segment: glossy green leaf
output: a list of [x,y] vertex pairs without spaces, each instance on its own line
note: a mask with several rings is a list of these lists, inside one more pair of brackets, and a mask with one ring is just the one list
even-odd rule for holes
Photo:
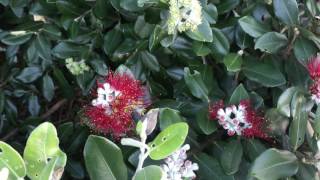
[[134,176],[133,180],[161,180],[164,175],[162,174],[164,173],[160,167],[159,166],[151,165],[152,166],[148,166],[144,168],[137,172],[138,173]]
[[298,20],[299,14],[298,5],[296,0],[274,0],[273,3],[274,10],[277,17],[284,23],[288,25],[291,25],[298,24]]
[[243,147],[244,151],[243,151],[246,156],[252,161],[253,161],[262,153],[266,150],[266,146],[258,139],[247,139],[243,141]]
[[90,135],[88,138],[84,148],[84,156],[86,167],[88,171],[90,179],[95,180],[107,179],[114,180],[122,179],[125,180],[127,179],[127,169],[124,163],[122,154],[121,150],[117,145],[105,138],[93,135]]
[[207,155],[208,154],[201,153],[200,154],[194,155],[195,162],[197,162],[199,166],[199,170],[197,174],[198,174],[198,178],[204,180],[210,179],[221,180],[234,180],[234,178],[233,176],[229,176],[224,173],[222,168],[221,168],[220,164],[217,160],[212,157]]
[[241,70],[241,66],[243,61],[242,56],[236,53],[229,53],[229,54],[225,56],[223,61],[224,61],[225,66],[226,66],[228,71],[233,72],[237,72]]
[[13,180],[25,177],[27,172],[26,171],[26,167],[24,162],[22,158],[18,152],[9,145],[4,142],[0,141],[0,148],[1,152],[0,157],[0,169],[7,168],[9,169],[9,175],[8,180]]
[[313,120],[315,120],[314,127],[313,125],[315,131],[319,136],[320,134],[320,107],[317,107],[315,119]]
[[204,8],[203,15],[206,20],[211,24],[215,24],[218,18],[218,11],[215,5],[214,5],[210,3],[205,7]]
[[29,113],[33,116],[37,116],[38,115],[40,111],[40,107],[38,97],[35,95],[31,95],[28,100],[28,109]]
[[1,39],[1,42],[7,45],[20,45],[25,43],[32,37],[32,33],[26,32],[20,32],[22,33],[18,32],[19,33],[15,32],[13,32],[9,34]]
[[89,62],[95,71],[97,73],[102,76],[106,76],[108,73],[108,68],[104,61],[96,59],[94,60],[92,60]]
[[50,102],[53,99],[54,95],[54,83],[51,77],[47,74],[48,75],[43,76],[42,81],[42,92],[43,96],[47,99],[46,100]]
[[249,94],[248,93],[244,87],[243,84],[240,84],[233,92],[230,98],[229,103],[230,104],[236,104],[240,103],[241,100],[244,100],[249,98]]
[[141,59],[144,65],[151,70],[157,72],[160,70],[160,66],[156,57],[157,56],[155,56],[147,51],[142,51],[140,54]]
[[198,41],[207,42],[212,42],[213,40],[213,36],[212,31],[210,27],[210,25],[205,19],[204,21],[203,19],[202,24],[199,25],[196,30],[192,31],[187,31],[187,33],[186,34],[191,38]]
[[208,108],[209,107],[205,107],[201,109],[196,115],[197,122],[200,128],[204,134],[208,135],[216,131],[217,129],[217,127],[216,122],[209,118],[208,113],[209,115]]
[[139,16],[136,21],[135,26],[134,24],[134,29],[135,33],[139,35],[139,37],[143,38],[147,38],[152,33],[154,26],[146,22],[145,21],[144,16]]
[[67,98],[70,98],[74,96],[73,90],[67,79],[65,77],[61,70],[57,68],[54,68],[53,73],[53,74],[59,85],[59,88],[60,86],[62,93],[63,91],[63,96]]
[[317,51],[317,47],[313,44],[313,42],[305,38],[301,37],[297,38],[294,44],[294,52],[296,59],[297,59],[301,62],[307,62],[309,59],[310,58],[316,54],[318,50]]
[[40,67],[33,66],[35,67],[28,67],[24,68],[21,72],[16,78],[17,79],[24,83],[30,83],[36,80],[42,75],[42,71]]
[[229,41],[228,40],[224,34],[222,33],[220,29],[216,28],[212,28],[213,37],[213,41],[210,43],[208,45],[212,52],[214,57],[218,58],[217,59],[221,58],[227,54],[229,53],[230,45]]
[[[27,169],[27,174],[31,179],[38,180],[50,180],[54,172],[52,171],[62,171],[66,163],[67,158],[65,153],[60,150],[59,145],[59,140],[57,136],[57,132],[55,128],[51,123],[46,122],[41,124],[36,128],[32,132],[29,137],[25,148],[23,156],[26,163]],[[42,177],[46,177],[45,179]],[[51,164],[54,163],[54,165]],[[51,167],[54,166],[54,168]]]
[[277,108],[279,111],[279,112],[288,117],[292,116],[291,115],[291,102],[293,95],[297,92],[297,88],[296,87],[293,87],[286,89],[281,95],[278,100],[277,104]]
[[199,72],[198,71],[194,71],[194,73],[191,73],[189,68],[185,68],[184,71],[184,79],[186,83],[192,94],[193,95],[196,97],[205,101],[208,101],[208,90],[203,81]]
[[245,16],[238,20],[241,27],[246,33],[255,38],[259,37],[266,33],[270,31],[270,28],[264,24],[261,23],[257,21],[254,17],[250,16]]
[[298,164],[297,157],[292,153],[288,151],[283,151],[272,148],[273,149],[269,149],[264,152],[255,160],[249,173],[252,176],[261,180],[276,180],[282,178],[289,177],[296,174],[298,170]]
[[243,151],[242,146],[239,140],[232,140],[225,145],[221,156],[220,158],[220,162],[222,167],[227,175],[231,175],[236,173],[239,169],[239,166],[241,162],[242,158]]
[[261,84],[267,87],[275,87],[283,85],[287,82],[283,74],[276,68],[271,64],[269,63],[265,63],[257,61],[249,60],[248,61],[244,61],[243,71],[246,77],[251,80]]
[[165,158],[178,149],[184,142],[187,136],[188,132],[188,125],[187,123],[179,122],[181,123],[176,123],[169,126],[165,129],[159,134],[156,137],[153,141],[148,144],[150,148],[150,158],[154,160],[160,160]]
[[217,7],[218,11],[219,14],[223,14],[228,12],[235,8],[240,2],[240,0],[223,0],[225,1],[221,1],[218,5]]
[[298,92],[296,92],[293,96],[293,98],[291,104],[291,109],[293,112],[292,117],[293,115],[293,119],[291,125],[290,123],[289,134],[291,147],[295,150],[297,150],[303,143],[304,142],[307,125],[308,117],[308,113],[305,107],[306,105],[305,106],[306,101],[302,94]]
[[284,35],[280,33],[276,32],[268,32],[260,37],[256,42],[255,45],[255,49],[259,49],[262,51],[267,52],[272,54],[276,53],[280,50],[287,45],[288,41],[287,37]]

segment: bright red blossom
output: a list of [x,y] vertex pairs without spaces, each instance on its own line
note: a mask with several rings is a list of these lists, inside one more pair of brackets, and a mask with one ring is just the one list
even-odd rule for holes
[[148,97],[146,89],[142,86],[140,82],[130,75],[126,73],[109,73],[109,75],[105,78],[104,82],[98,82],[97,97],[93,102],[91,106],[87,106],[84,113],[88,120],[87,120],[86,124],[94,130],[106,134],[110,134],[117,138],[124,136],[134,128],[134,122],[132,116],[134,111],[141,112],[147,107],[149,103],[146,97]]
[[310,75],[313,80],[318,80],[320,77],[320,56],[316,56],[316,57],[311,58],[308,63],[307,66],[308,70]]
[[313,81],[313,83],[309,88],[309,90],[311,94],[311,99],[313,99],[318,105],[320,102],[320,56],[316,56],[316,57],[311,58],[308,63],[307,66],[309,73]]
[[268,137],[264,130],[264,126],[265,122],[263,117],[259,115],[253,108],[249,100],[242,100],[238,106],[233,105],[226,107],[224,106],[223,101],[219,101],[215,103],[209,108],[210,118],[214,120],[218,120],[218,122],[222,127],[228,131],[228,135],[231,136],[235,135],[235,134],[250,138],[256,137],[264,139],[268,139]]

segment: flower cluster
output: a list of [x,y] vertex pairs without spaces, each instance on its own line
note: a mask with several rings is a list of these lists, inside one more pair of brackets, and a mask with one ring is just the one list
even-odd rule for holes
[[78,62],[73,61],[73,59],[72,58],[68,58],[65,60],[67,69],[71,72],[71,74],[75,75],[75,76],[83,74],[85,71],[89,71],[90,69],[90,67],[86,65],[86,63],[82,60]]
[[218,122],[222,127],[228,131],[228,135],[231,136],[235,135],[240,135],[246,137],[256,137],[266,139],[268,138],[266,133],[263,130],[264,117],[258,115],[251,105],[249,100],[242,100],[238,106],[234,105],[229,106],[225,108],[223,101],[219,101],[212,105],[209,110],[210,116],[211,119],[218,120]]
[[320,57],[318,54],[318,56],[311,58],[308,63],[307,66],[311,79],[312,77],[313,83],[309,88],[311,94],[311,98],[318,104],[320,103]]
[[196,163],[192,163],[191,161],[187,160],[186,161],[187,157],[186,151],[190,150],[190,145],[186,144],[167,158],[165,160],[165,164],[161,166],[166,175],[166,180],[176,180],[191,179],[195,179],[197,175],[193,172],[199,169],[198,164]]
[[189,30],[194,31],[197,27],[197,26],[201,24],[202,20],[202,15],[201,11],[202,9],[199,1],[197,0],[170,0],[169,4],[170,4],[169,10],[168,29],[168,33],[170,34],[174,34],[177,29],[180,33],[181,32]]
[[133,77],[127,73],[114,73],[110,72],[106,78],[102,82],[98,82],[98,86],[96,94],[96,99],[93,100],[91,105],[86,107],[84,111],[85,118],[84,119],[86,124],[94,130],[101,133],[113,135],[116,138],[122,137],[132,129],[134,124],[133,118],[133,113],[143,113],[144,109],[150,104],[148,94],[146,88],[143,87],[140,82]]

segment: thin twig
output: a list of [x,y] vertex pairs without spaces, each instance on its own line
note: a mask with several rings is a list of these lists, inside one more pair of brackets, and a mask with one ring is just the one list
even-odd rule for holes
[[59,101],[48,110],[47,112],[40,116],[41,119],[45,119],[55,112],[56,111],[67,102],[67,99],[63,99]]

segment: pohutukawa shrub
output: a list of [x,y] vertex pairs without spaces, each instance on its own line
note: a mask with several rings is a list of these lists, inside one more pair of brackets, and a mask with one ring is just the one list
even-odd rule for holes
[[320,56],[320,2],[316,0],[37,0],[0,0],[0,179],[56,180],[60,179],[125,180],[172,180],[251,179],[268,180],[287,179],[306,180],[319,179],[320,161]]

